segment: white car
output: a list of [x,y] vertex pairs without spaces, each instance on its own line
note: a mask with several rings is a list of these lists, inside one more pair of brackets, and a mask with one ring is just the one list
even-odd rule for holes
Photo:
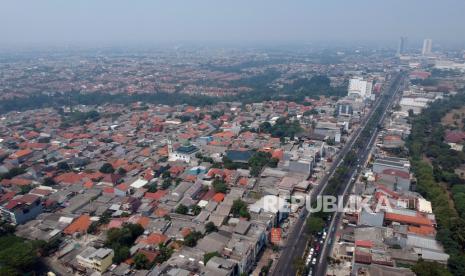
[[312,263],[312,265],[315,265],[316,263],[316,258],[313,258]]

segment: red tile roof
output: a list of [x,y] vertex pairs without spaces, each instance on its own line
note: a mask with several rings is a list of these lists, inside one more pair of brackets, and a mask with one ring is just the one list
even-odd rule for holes
[[168,239],[168,236],[162,234],[156,233],[152,233],[146,237],[139,239],[138,243],[148,245],[157,245],[165,243]]
[[429,219],[423,216],[419,215],[415,216],[411,216],[398,214],[386,212],[385,215],[384,219],[389,221],[393,221],[405,224],[409,224],[416,225],[433,226],[433,222]]
[[12,154],[10,156],[11,159],[16,159],[28,156],[28,155],[32,154],[32,151],[29,149],[25,149],[23,150],[19,150]]
[[373,246],[373,242],[370,240],[356,240],[355,242],[355,246],[360,247],[371,248]]
[[217,193],[213,196],[212,200],[218,203],[224,200],[225,196],[225,194],[221,193]]
[[83,215],[82,215],[77,219],[72,222],[69,226],[64,229],[64,233],[70,235],[71,235],[78,232],[83,233],[85,233],[91,224],[90,216],[86,214],[85,214]]
[[154,193],[146,192],[144,196],[144,198],[152,199],[155,200],[159,200],[165,196],[168,192],[168,190],[158,190]]
[[394,176],[405,179],[409,179],[410,177],[409,173],[402,171],[394,169],[386,169],[382,171],[382,174]]

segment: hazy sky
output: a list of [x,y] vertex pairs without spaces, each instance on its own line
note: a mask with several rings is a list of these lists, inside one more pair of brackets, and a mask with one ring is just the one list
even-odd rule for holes
[[465,42],[465,0],[267,0],[80,0],[0,0],[0,45],[29,45],[36,44],[51,45],[81,43],[90,44],[178,42],[179,41],[220,42],[243,41],[247,42],[328,41],[348,41],[357,40],[370,42],[377,41],[394,42],[402,35],[408,36],[410,41],[418,41],[424,38],[431,38],[437,42]]

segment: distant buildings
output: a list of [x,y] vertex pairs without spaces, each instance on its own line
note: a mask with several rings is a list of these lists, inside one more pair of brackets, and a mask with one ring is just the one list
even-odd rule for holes
[[432,52],[432,39],[425,39],[423,42],[422,54],[423,56],[427,56],[431,54]]
[[400,36],[397,52],[397,56],[403,55],[405,53],[406,49],[407,41],[407,37],[403,36],[401,38]]

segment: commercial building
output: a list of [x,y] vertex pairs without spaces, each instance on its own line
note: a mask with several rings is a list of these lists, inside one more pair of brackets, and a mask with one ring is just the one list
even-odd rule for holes
[[371,97],[372,87],[372,82],[370,81],[364,80],[360,77],[355,77],[357,78],[352,78],[349,82],[348,92],[348,96],[357,97],[359,97],[363,99],[366,99]]

